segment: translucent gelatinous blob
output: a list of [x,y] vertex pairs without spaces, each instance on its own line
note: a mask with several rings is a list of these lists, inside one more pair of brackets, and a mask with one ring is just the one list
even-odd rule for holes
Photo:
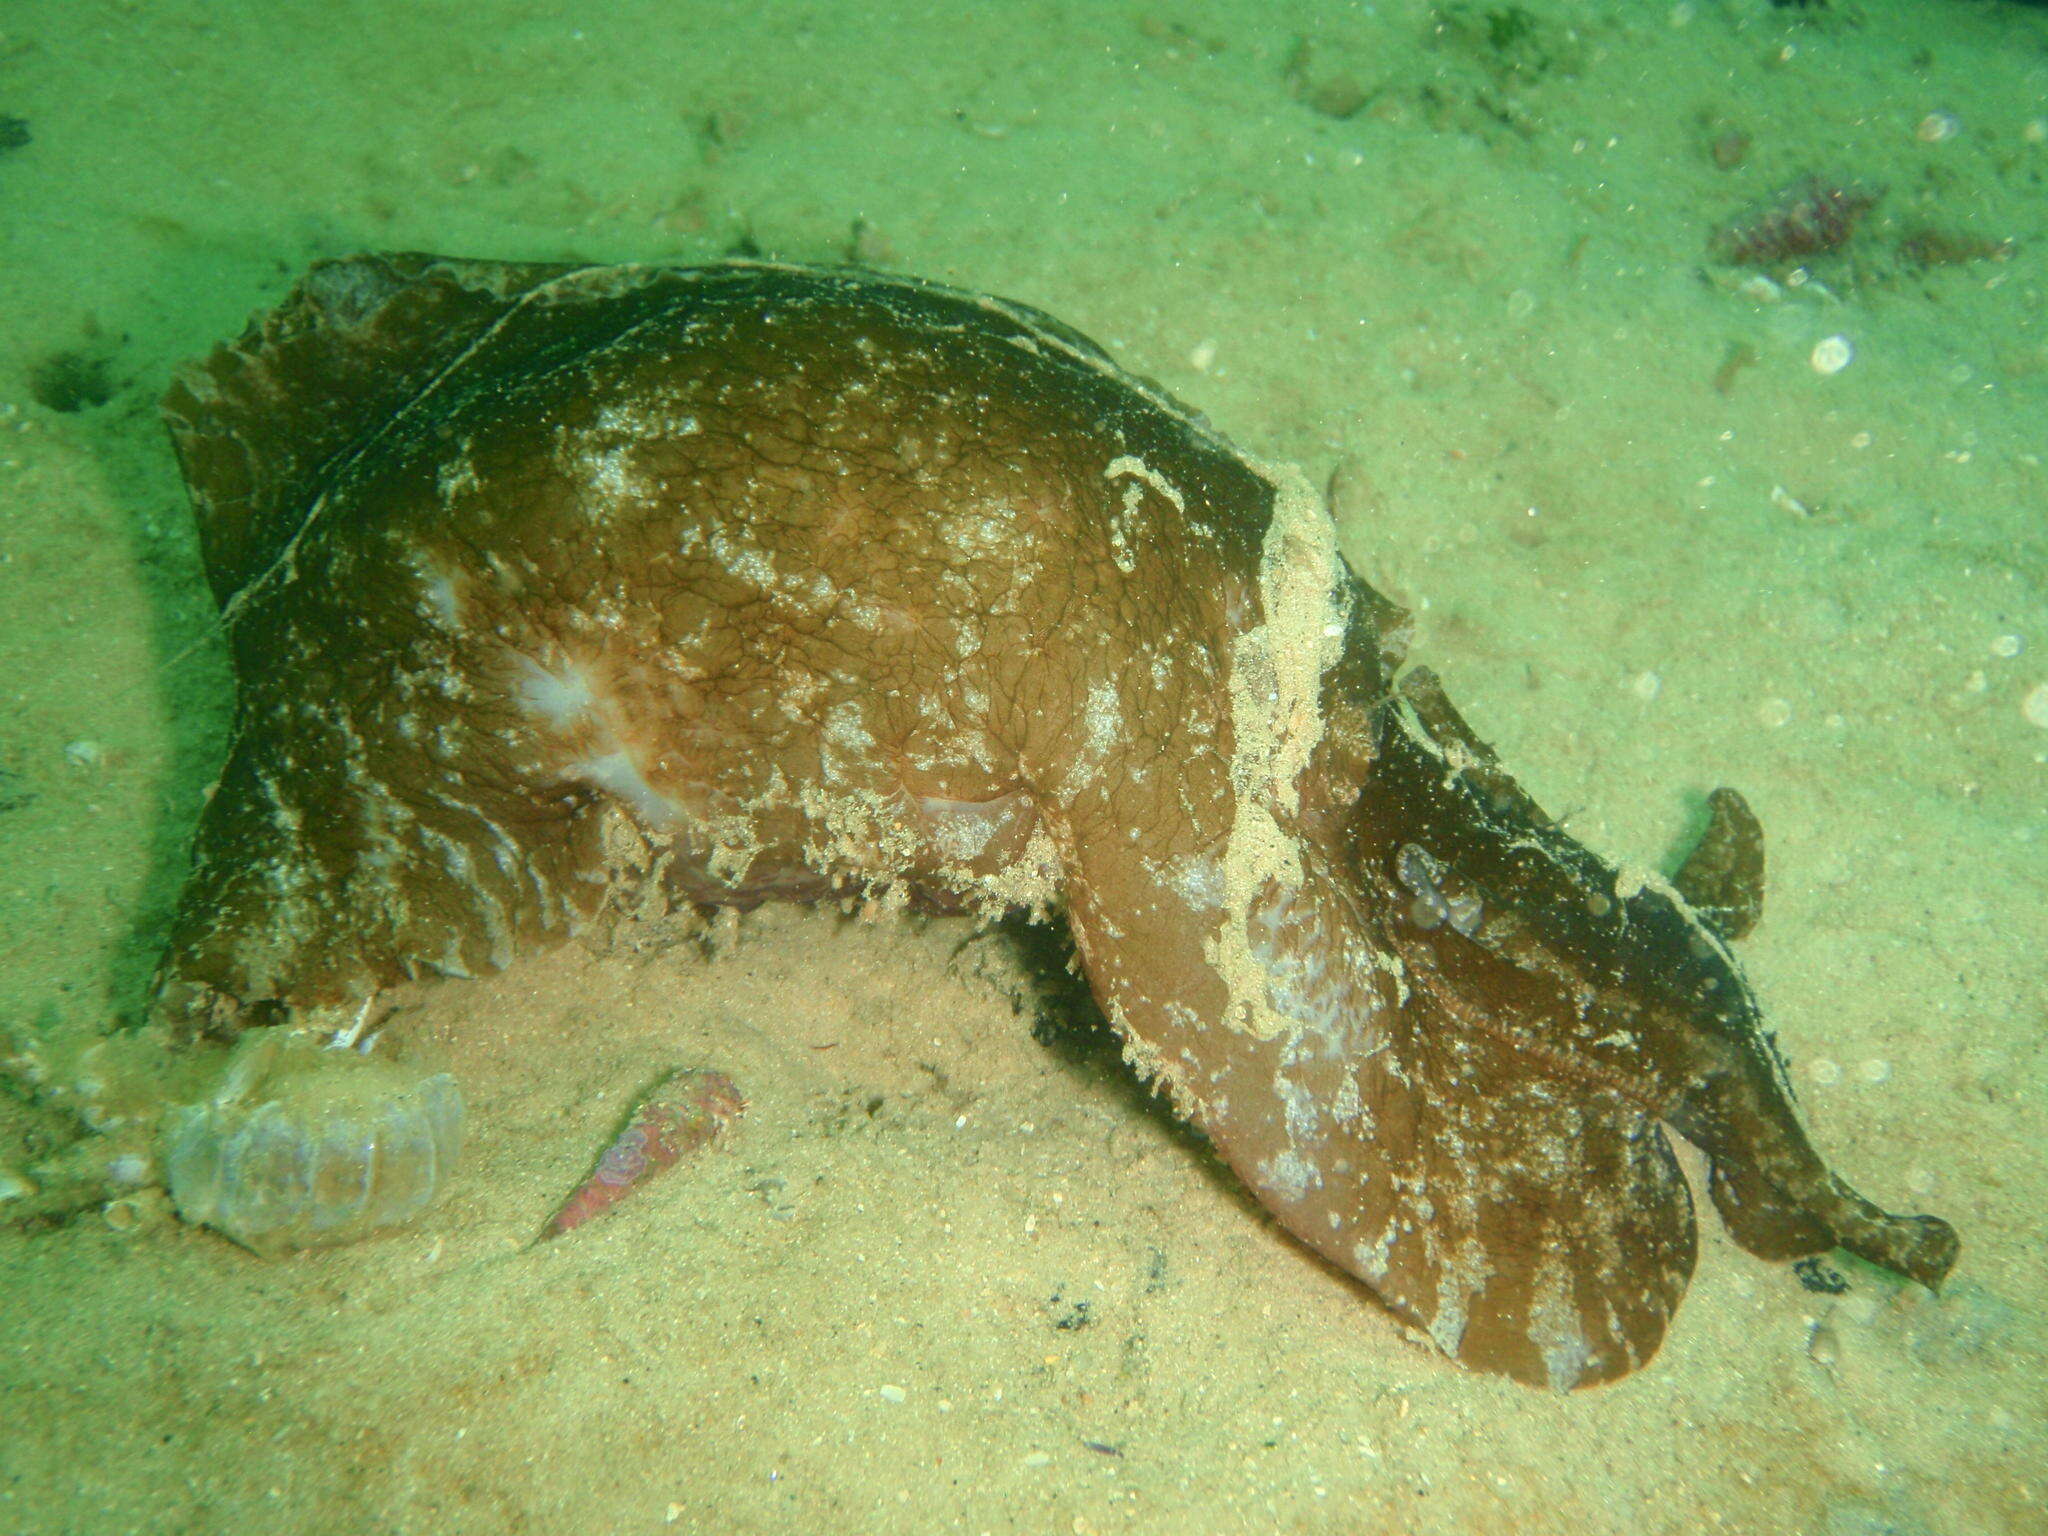
[[411,1220],[441,1191],[459,1154],[464,1103],[452,1075],[412,1062],[331,1049],[280,1031],[259,1031],[239,1042],[212,1098],[171,1116],[164,1151],[166,1181],[180,1215],[265,1254],[350,1241]]
[[1399,848],[1396,864],[1397,877],[1414,898],[1407,915],[1418,928],[1430,929],[1446,923],[1456,931],[1470,938],[1477,932],[1483,913],[1483,904],[1476,891],[1447,888],[1445,865],[1418,845],[1410,843]]

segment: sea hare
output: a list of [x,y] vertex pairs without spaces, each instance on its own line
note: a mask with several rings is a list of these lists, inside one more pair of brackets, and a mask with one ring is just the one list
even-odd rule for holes
[[326,262],[244,336],[185,373],[166,402],[239,682],[239,718],[155,987],[156,1019],[191,1051],[257,1027],[349,1019],[412,977],[487,973],[649,894],[725,906],[835,896],[1065,915],[1094,993],[1138,1071],[1165,1091],[1283,1226],[1462,1364],[1561,1389],[1619,1378],[1658,1348],[1696,1258],[1692,1203],[1664,1127],[1706,1153],[1713,1201],[1739,1244],[1772,1260],[1843,1248],[1932,1286],[1954,1262],[1955,1233],[1937,1218],[1890,1216],[1848,1189],[1812,1151],[1730,944],[1754,919],[1762,881],[1761,833],[1739,796],[1718,792],[1702,844],[1670,881],[1604,864],[1546,818],[1404,652],[1405,617],[1349,570],[1323,507],[1297,470],[1254,460],[1072,330],[1022,305],[868,273],[746,262],[690,269],[509,264],[401,255]]

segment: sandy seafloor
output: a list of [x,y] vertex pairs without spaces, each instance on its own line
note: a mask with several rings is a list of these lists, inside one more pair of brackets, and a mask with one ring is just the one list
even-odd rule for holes
[[[175,1222],[0,1233],[0,1533],[696,1531],[1790,1533],[1867,1536],[2048,1531],[2048,1087],[2044,811],[2048,644],[2048,13],[1992,2],[1623,5],[785,4],[11,0],[0,11],[0,114],[26,119],[33,141],[0,154],[0,1017],[66,1044],[134,1012],[229,719],[230,686],[156,401],[173,366],[234,331],[312,258],[380,247],[531,258],[703,261],[745,238],[788,258],[864,260],[1038,303],[1201,408],[1247,448],[1338,477],[1345,551],[1420,617],[1417,651],[1537,796],[1610,857],[1667,860],[1719,782],[1745,790],[1771,836],[1772,894],[1745,952],[1824,1152],[1874,1198],[1955,1221],[1965,1257],[1939,1299],[1858,1268],[1835,1299],[1735,1250],[1706,1214],[1697,1279],[1661,1357],[1623,1385],[1561,1399],[1465,1374],[1405,1339],[1358,1287],[1297,1249],[1085,1032],[1041,1045],[1013,1004],[1013,949],[962,925],[764,912],[714,942],[568,951],[441,994],[400,1026],[439,1040],[470,1092],[470,1145],[451,1195],[410,1230],[356,1248],[268,1263]],[[677,1061],[725,1066],[753,1103],[729,1142],[562,1243],[522,1247],[642,1085]],[[1712,224],[1809,170],[1889,189],[1850,249],[1771,298],[1706,256]],[[48,1148],[62,1121],[0,1100],[0,1162]],[[2010,251],[1922,270],[1899,249],[1920,228]],[[1854,360],[1829,377],[1809,357],[1839,334]]]

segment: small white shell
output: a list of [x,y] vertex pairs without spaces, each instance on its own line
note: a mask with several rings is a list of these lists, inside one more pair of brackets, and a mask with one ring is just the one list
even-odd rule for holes
[[214,1097],[169,1116],[164,1147],[165,1181],[182,1219],[207,1226],[264,1255],[347,1242],[412,1219],[441,1191],[458,1157],[464,1104],[452,1075],[413,1063],[327,1048],[280,1030],[258,1030],[237,1043]]
[[1840,372],[1853,360],[1853,347],[1847,337],[1838,334],[1826,337],[1816,343],[1810,355],[1810,363],[1815,372],[1825,376],[1831,376]]

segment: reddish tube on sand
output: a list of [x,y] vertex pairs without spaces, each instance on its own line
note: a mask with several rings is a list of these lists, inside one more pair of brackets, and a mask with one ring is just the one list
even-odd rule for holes
[[562,1234],[612,1206],[658,1171],[707,1145],[746,1109],[746,1101],[734,1082],[723,1073],[706,1069],[676,1069],[661,1080],[642,1099],[598,1161],[590,1176],[571,1194],[539,1235],[542,1240]]

